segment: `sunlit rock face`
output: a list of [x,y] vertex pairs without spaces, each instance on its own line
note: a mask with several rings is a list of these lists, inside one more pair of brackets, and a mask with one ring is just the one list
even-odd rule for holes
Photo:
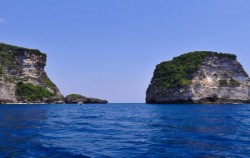
[[232,54],[209,52],[201,51],[203,52],[193,52],[185,54],[175,58],[171,61],[163,62],[157,66],[154,72],[154,75],[148,88],[146,94],[146,103],[199,103],[201,104],[206,103],[210,104],[245,103],[250,103],[249,90],[249,76],[244,70],[241,64],[237,61],[237,57]]
[[29,49],[0,43],[0,103],[52,103],[58,101],[63,101],[64,99],[58,88],[56,86],[48,77],[44,69],[46,65],[46,58],[47,58],[46,54],[42,53],[38,50],[34,49]]

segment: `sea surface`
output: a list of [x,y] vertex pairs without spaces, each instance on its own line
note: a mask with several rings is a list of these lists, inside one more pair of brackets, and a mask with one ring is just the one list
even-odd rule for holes
[[81,106],[77,105],[0,105],[0,157],[13,158],[81,158],[95,157],[106,158],[112,157],[117,158],[163,158],[167,157],[172,158],[182,157],[207,158],[222,158],[226,157],[237,158],[250,158],[250,105],[162,105],[132,104],[112,104],[100,105],[94,104]]

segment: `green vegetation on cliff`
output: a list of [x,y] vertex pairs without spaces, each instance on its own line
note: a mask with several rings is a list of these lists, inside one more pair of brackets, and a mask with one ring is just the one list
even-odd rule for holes
[[227,54],[214,52],[204,51],[196,51],[198,52],[193,52],[181,55],[181,56],[176,57],[171,61],[162,62],[161,64],[157,65],[157,66],[154,72],[154,76],[152,82],[158,87],[162,87],[167,89],[175,87],[180,87],[185,86],[191,83],[191,79],[193,78],[194,73],[198,70],[205,58],[209,56],[214,55],[220,58],[228,58],[234,60],[236,60],[236,56],[232,54]]
[[11,55],[15,55],[24,54],[22,53],[27,51],[33,54],[40,55],[46,57],[46,54],[41,52],[37,49],[32,49],[21,47],[11,45],[2,43],[0,43],[0,53],[4,52],[9,54]]
[[5,68],[9,70],[14,69],[19,69],[19,64],[17,64],[12,56],[12,54],[11,54],[6,51],[4,51],[0,46],[0,61],[1,71],[4,67]]
[[3,73],[3,70],[1,66],[0,67],[0,77]]
[[232,78],[228,81],[226,80],[219,80],[219,83],[221,87],[236,87],[240,86],[241,83],[238,81]]
[[79,94],[71,94],[66,97],[69,98],[73,100],[81,98],[87,98]]
[[31,49],[20,47],[10,45],[2,43],[0,43],[0,63],[1,71],[4,68],[8,70],[15,70],[19,71],[21,66],[15,58],[15,56],[24,55],[25,52],[29,52],[31,54],[40,55],[45,58],[46,58],[46,54],[40,52],[39,50],[35,49]]
[[53,96],[53,94],[49,91],[39,86],[34,86],[36,85],[30,84],[31,83],[26,84],[22,82],[19,82],[16,87],[16,94],[19,98],[21,100],[28,101],[45,100],[46,100]]
[[40,78],[40,79],[42,83],[44,83],[45,86],[53,88],[56,88],[56,85],[49,79],[47,75],[45,75]]

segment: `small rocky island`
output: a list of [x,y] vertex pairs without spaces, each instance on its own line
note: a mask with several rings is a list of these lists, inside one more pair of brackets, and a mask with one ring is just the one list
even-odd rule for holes
[[65,103],[70,104],[94,104],[92,103],[105,104],[109,102],[107,100],[103,100],[95,98],[91,98],[90,96],[90,98],[77,94],[70,94],[71,95],[67,95],[65,98]]
[[236,56],[237,55],[205,51],[198,51],[189,53],[173,58],[173,60],[163,62],[156,66],[152,80],[146,92],[146,103],[186,103],[209,104],[221,104],[244,103],[250,103],[250,81],[249,76],[238,61]]
[[[2,43],[0,43],[0,104],[11,103],[65,103],[65,98],[60,92],[56,85],[51,81],[44,70],[46,63],[47,56],[43,53],[36,49],[29,49],[21,47],[14,46]],[[85,103],[97,103],[101,102],[101,100],[88,98],[88,101]],[[66,102],[68,101],[66,97]]]

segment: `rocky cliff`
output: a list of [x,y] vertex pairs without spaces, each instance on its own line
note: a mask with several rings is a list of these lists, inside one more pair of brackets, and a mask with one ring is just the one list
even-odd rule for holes
[[51,103],[59,101],[64,101],[64,99],[58,88],[56,86],[48,77],[44,69],[46,65],[46,54],[42,53],[38,50],[34,49],[30,49],[8,45],[6,44],[0,43],[0,103]]
[[173,58],[173,60],[160,63],[156,68],[152,79],[146,93],[146,102],[149,103],[216,103],[220,104],[229,103],[250,103],[250,82],[248,74],[244,70],[241,64],[237,61],[237,57],[233,54],[229,54],[201,51],[203,52],[193,52],[181,55],[181,56]]

